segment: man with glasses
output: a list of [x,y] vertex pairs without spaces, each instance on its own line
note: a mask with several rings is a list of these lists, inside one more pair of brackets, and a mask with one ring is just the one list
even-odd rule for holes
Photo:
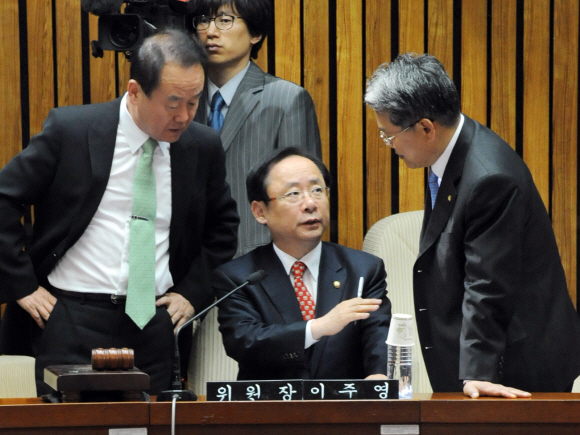
[[[226,153],[227,179],[232,189],[232,194],[238,204],[243,204],[246,197],[244,178],[253,165],[277,149],[292,146],[303,147],[317,156],[321,155],[320,138],[313,100],[305,89],[293,83],[277,78],[262,71],[251,59],[256,59],[273,20],[273,6],[271,0],[197,0],[191,2],[190,14],[195,32],[205,47],[209,56],[208,76],[204,93],[194,120],[211,126],[218,130]],[[257,224],[248,208],[240,207],[240,222],[238,250],[237,255],[243,255],[256,247],[270,242],[268,231]]]
[[[249,285],[223,301],[219,307],[218,318],[226,352],[239,363],[238,380],[297,379],[339,379],[386,378],[387,350],[386,342],[391,315],[391,305],[386,295],[386,274],[382,260],[369,254],[320,240],[329,222],[329,188],[331,177],[323,162],[292,146],[279,151],[252,170],[247,177],[247,190],[252,212],[257,222],[270,230],[272,242],[224,265],[213,274],[212,285],[218,298],[244,282],[249,273],[263,269],[268,276],[257,284]],[[362,280],[361,293],[357,293]]]
[[469,398],[484,395],[512,397],[529,397],[528,391],[570,391],[575,378],[580,374],[580,322],[568,294],[566,280],[550,219],[527,166],[508,144],[489,129],[460,112],[460,99],[456,88],[440,62],[431,55],[402,54],[391,63],[380,66],[370,78],[364,100],[375,112],[382,139],[411,168],[429,168],[429,187],[426,191],[424,220],[420,240],[419,254],[413,269],[415,312],[421,348],[433,391],[463,391]]

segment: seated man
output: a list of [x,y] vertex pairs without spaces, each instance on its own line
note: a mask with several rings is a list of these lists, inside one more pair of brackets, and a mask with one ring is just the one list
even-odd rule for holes
[[[258,222],[268,227],[274,242],[258,248],[220,267],[213,273],[212,284],[218,298],[244,282],[250,273],[263,269],[268,276],[259,283],[246,286],[222,302],[219,307],[218,318],[226,352],[239,363],[238,380],[295,379],[386,379],[387,351],[386,341],[391,317],[391,304],[386,295],[386,274],[382,260],[362,252],[320,240],[329,222],[329,193],[330,174],[322,162],[298,148],[291,147],[283,149],[250,171],[246,181],[248,196],[253,214]],[[362,294],[357,296],[360,278],[364,279]]]

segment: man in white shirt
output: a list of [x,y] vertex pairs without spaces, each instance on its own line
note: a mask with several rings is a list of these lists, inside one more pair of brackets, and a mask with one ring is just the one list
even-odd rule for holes
[[[238,380],[275,379],[341,379],[386,378],[387,360],[387,339],[391,315],[391,305],[386,293],[386,273],[382,260],[369,254],[327,242],[321,242],[321,237],[329,222],[329,198],[330,174],[322,162],[298,148],[290,147],[275,153],[253,169],[247,177],[248,197],[255,220],[270,231],[273,241],[216,269],[211,283],[219,298],[244,281],[248,275],[257,270],[264,270],[268,276],[260,282],[247,286],[223,301],[219,306],[218,318],[226,352],[239,363]],[[362,279],[362,287],[359,295],[359,284]]]
[[[89,364],[93,348],[126,347],[134,349],[136,367],[150,375],[152,395],[169,387],[173,352],[173,330],[207,306],[213,299],[208,280],[209,271],[233,257],[236,247],[238,215],[225,178],[225,157],[219,138],[212,129],[192,123],[203,88],[206,57],[202,47],[182,31],[165,31],[148,38],[132,57],[130,77],[126,95],[108,103],[52,109],[40,134],[32,138],[28,147],[12,159],[0,172],[0,302],[8,302],[0,340],[3,353],[21,352],[31,341],[36,363],[37,388],[40,395],[49,391],[43,381],[43,370],[49,364]],[[137,317],[124,312],[131,298],[128,288],[140,275],[131,274],[132,223],[136,220],[153,222],[150,238],[152,278],[145,303],[135,305]],[[151,194],[157,199],[153,219],[135,215],[137,177],[136,169],[149,139],[154,141],[149,174],[153,173]],[[20,221],[23,205],[34,205],[35,219],[32,240],[27,245]],[[152,314],[138,322],[143,309]],[[137,253],[146,249],[133,244]]]

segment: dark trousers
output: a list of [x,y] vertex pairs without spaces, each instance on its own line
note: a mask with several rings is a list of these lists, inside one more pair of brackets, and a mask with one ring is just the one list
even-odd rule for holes
[[94,300],[79,293],[72,297],[59,292],[55,294],[57,301],[48,321],[32,342],[36,358],[36,381],[38,395],[48,394],[52,389],[44,382],[44,368],[51,365],[72,364],[91,364],[92,349],[101,348],[129,348],[134,350],[135,367],[150,375],[150,387],[149,394],[153,395],[170,388],[174,342],[173,325],[165,306],[157,307],[156,314],[143,330],[139,329],[125,313],[124,300],[114,303],[107,296],[99,300]]

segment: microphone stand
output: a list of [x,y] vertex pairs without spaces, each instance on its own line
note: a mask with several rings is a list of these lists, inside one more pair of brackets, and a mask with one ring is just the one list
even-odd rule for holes
[[259,282],[267,276],[263,269],[249,275],[244,283],[234,289],[218,300],[214,302],[180,326],[175,333],[174,351],[173,370],[173,380],[171,384],[172,389],[163,391],[157,396],[157,401],[197,401],[197,397],[195,393],[189,390],[184,390],[181,378],[181,371],[180,356],[178,342],[179,333],[184,328],[216,306],[235,292],[249,284],[253,284]]

